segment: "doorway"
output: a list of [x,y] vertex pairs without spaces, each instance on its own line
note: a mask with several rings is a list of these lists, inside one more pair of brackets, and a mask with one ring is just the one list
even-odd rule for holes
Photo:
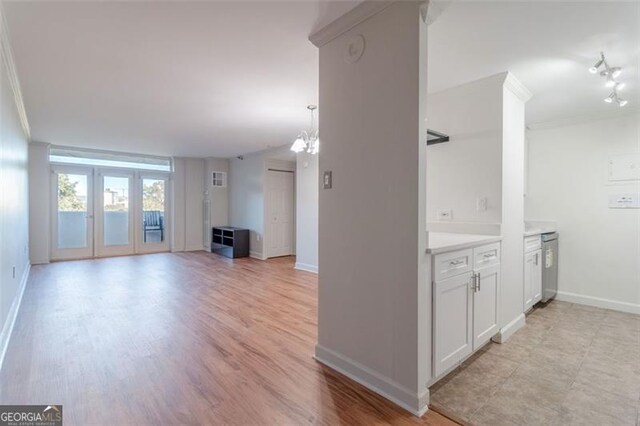
[[265,241],[267,258],[274,257],[289,256],[295,254],[294,246],[295,224],[294,202],[295,174],[295,170],[283,167],[268,167],[266,173],[266,189],[265,206],[266,218],[265,222],[266,226],[266,237]]
[[141,171],[105,168],[66,166],[55,165],[51,167],[53,172],[52,187],[52,260],[62,260],[125,255],[169,251],[168,187],[169,175],[165,173],[153,173]]

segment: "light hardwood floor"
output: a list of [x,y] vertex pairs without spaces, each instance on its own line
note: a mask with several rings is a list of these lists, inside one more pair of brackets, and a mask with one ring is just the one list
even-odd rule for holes
[[454,424],[432,410],[419,420],[357,384],[313,360],[317,323],[317,275],[294,270],[292,258],[273,259],[265,262],[251,259],[231,260],[203,252],[179,254],[160,254],[56,263],[33,267],[13,335],[0,376],[0,402],[7,404],[64,404],[65,424],[360,424]]

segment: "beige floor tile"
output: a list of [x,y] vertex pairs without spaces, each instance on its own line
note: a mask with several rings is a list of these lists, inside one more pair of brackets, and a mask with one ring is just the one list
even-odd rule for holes
[[492,343],[490,347],[485,351],[494,355],[497,355],[515,362],[521,362],[528,358],[530,354],[532,349],[518,344],[508,341],[501,344],[496,343]]
[[478,409],[498,390],[499,386],[505,379],[495,375],[483,374],[466,370],[461,371],[447,383],[432,394],[430,403],[445,408],[466,421]]
[[515,371],[519,364],[506,358],[484,351],[483,352],[479,352],[477,356],[471,358],[463,363],[463,368],[467,370],[471,373],[484,373],[497,376],[498,377],[507,378]]
[[640,363],[626,365],[591,356],[588,354],[585,358],[575,379],[575,383],[580,385],[593,387],[621,397],[636,401],[640,400]]
[[578,384],[574,384],[569,391],[560,409],[560,413],[558,418],[554,419],[553,424],[572,424],[615,425],[635,425],[637,418],[637,400],[633,400],[620,397],[590,386],[586,386]]
[[621,328],[625,328],[640,332],[640,315],[638,315],[613,311],[609,311],[605,317],[602,322],[603,326],[607,326]]

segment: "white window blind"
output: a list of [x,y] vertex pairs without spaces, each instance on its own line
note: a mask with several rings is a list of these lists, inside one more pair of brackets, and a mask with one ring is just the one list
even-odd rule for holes
[[171,159],[167,157],[151,156],[84,149],[53,146],[50,150],[50,162],[55,163],[72,164],[136,169],[171,172],[171,164]]

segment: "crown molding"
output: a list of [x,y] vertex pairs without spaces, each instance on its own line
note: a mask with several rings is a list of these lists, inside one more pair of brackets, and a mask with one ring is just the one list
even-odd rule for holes
[[0,4],[0,51],[7,74],[8,79],[13,93],[16,106],[21,125],[28,141],[31,139],[30,127],[28,121],[25,107],[18,77],[15,65],[13,53],[11,48],[5,12],[1,1]]
[[506,79],[505,77],[504,87],[508,88],[511,92],[515,94],[521,101],[525,103],[530,100],[533,95],[511,72],[507,72]]
[[590,122],[616,119],[620,118],[637,116],[640,120],[640,108],[630,108],[623,111],[619,109],[608,113],[598,113],[586,114],[578,116],[574,116],[542,122],[531,123],[526,126],[527,131],[532,132],[534,131],[574,125]]
[[309,40],[317,47],[321,47],[334,39],[380,12],[392,4],[394,0],[366,0],[351,10],[310,35]]

